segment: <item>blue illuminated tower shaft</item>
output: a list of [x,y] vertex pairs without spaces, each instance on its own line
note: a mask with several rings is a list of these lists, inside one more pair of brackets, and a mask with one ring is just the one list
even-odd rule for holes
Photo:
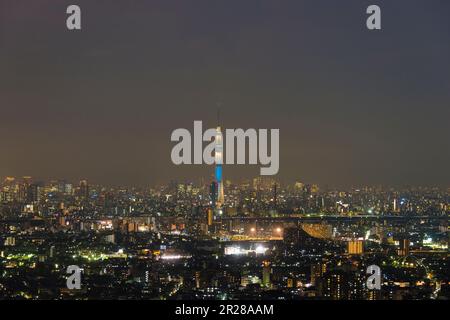
[[216,207],[221,208],[224,203],[224,196],[223,177],[222,173],[223,155],[223,139],[221,129],[219,125],[216,130],[216,135],[215,144],[216,142],[215,151],[215,161],[216,165],[215,170],[215,177],[217,184],[217,198]]

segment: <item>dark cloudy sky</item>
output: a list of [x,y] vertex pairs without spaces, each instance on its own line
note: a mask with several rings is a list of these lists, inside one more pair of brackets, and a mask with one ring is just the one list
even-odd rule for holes
[[[192,130],[193,120],[203,120],[205,126],[216,126],[216,103],[222,103],[222,125],[227,128],[280,128],[280,170],[278,178],[285,182],[297,180],[333,186],[375,185],[430,185],[449,186],[450,140],[450,0],[365,1],[361,0],[324,1],[232,0],[158,0],[96,1],[90,0],[0,0],[0,177],[8,175],[30,175],[40,178],[88,179],[105,184],[149,184],[176,179],[210,178],[213,168],[206,166],[173,166],[170,159],[172,129],[184,127]],[[66,6],[77,3],[82,8],[82,31],[73,32],[66,30]],[[376,3],[382,8],[382,31],[368,31],[365,25],[367,5]],[[224,176],[233,179],[258,175],[259,167],[224,167]]]

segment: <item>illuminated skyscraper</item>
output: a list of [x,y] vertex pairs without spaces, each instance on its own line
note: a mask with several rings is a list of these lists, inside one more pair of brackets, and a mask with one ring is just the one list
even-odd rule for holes
[[399,244],[398,255],[403,256],[408,256],[409,254],[409,252],[410,240],[406,238],[403,237],[399,239]]
[[208,209],[207,212],[207,225],[210,226],[213,224],[213,211],[212,209]]
[[327,271],[327,266],[326,261],[322,261],[311,265],[311,273],[310,277],[311,281],[310,281],[313,286],[317,286],[319,284],[320,280],[322,277]]
[[224,202],[224,191],[222,171],[223,157],[223,139],[221,129],[219,125],[216,130],[216,134],[215,143],[216,143],[215,150],[215,165],[216,163],[215,171],[215,175],[217,186],[217,195],[216,208],[219,209],[223,206]]
[[352,240],[347,243],[347,250],[348,254],[353,255],[358,255],[363,254],[364,247],[363,245],[363,241],[359,240]]
[[81,180],[79,186],[79,193],[80,195],[83,200],[87,200],[89,197],[89,186],[87,180]]
[[217,193],[218,189],[217,186],[217,182],[215,181],[213,181],[210,186],[210,203],[213,208],[217,207],[216,206],[217,198]]
[[263,270],[262,275],[263,273],[263,279],[262,283],[264,287],[270,288],[271,286],[271,278],[270,280],[271,275],[271,271],[270,262],[266,260],[264,261],[263,262]]
[[341,270],[334,270],[336,271],[331,271],[324,274],[321,280],[319,291],[319,294],[328,299],[337,300],[347,299],[348,295],[348,279],[347,275]]
[[394,198],[393,203],[393,212],[398,212],[398,207],[397,200],[398,199]]
[[41,186],[38,184],[34,183],[27,186],[26,195],[26,199],[28,202],[32,202],[36,203],[40,201],[41,199],[41,194],[42,186]]

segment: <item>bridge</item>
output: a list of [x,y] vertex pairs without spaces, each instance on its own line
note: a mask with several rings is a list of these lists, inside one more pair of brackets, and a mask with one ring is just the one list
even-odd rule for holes
[[226,221],[232,220],[249,221],[286,222],[310,222],[333,221],[358,221],[362,220],[385,221],[402,221],[421,220],[448,221],[450,217],[446,216],[420,216],[416,215],[412,216],[384,215],[380,216],[372,215],[357,215],[347,216],[335,215],[309,214],[307,215],[300,215],[292,216],[294,215],[278,216],[262,216],[258,217],[238,216],[220,217],[219,220]]

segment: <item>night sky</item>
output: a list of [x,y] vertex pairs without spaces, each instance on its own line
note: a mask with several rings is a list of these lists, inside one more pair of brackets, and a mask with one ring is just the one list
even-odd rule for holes
[[[193,120],[203,120],[204,126],[215,127],[218,102],[222,105],[221,114],[222,126],[226,128],[280,128],[280,170],[276,178],[285,182],[298,181],[341,187],[368,185],[432,185],[449,187],[450,173],[450,0],[364,1],[360,0],[328,1],[229,0],[177,1],[24,0],[0,0],[0,177],[30,175],[39,179],[62,178],[76,181],[84,177],[93,182],[114,185],[145,185],[178,180],[210,179],[214,168],[207,166],[176,166],[171,163],[170,152],[174,144],[170,140],[170,133],[177,128],[193,129]],[[259,174],[259,166],[235,166],[224,166],[224,177],[232,179],[251,178]],[[77,3],[82,9],[82,31],[66,30],[66,6]],[[376,3],[382,8],[382,31],[369,31],[366,27],[366,7]]]

